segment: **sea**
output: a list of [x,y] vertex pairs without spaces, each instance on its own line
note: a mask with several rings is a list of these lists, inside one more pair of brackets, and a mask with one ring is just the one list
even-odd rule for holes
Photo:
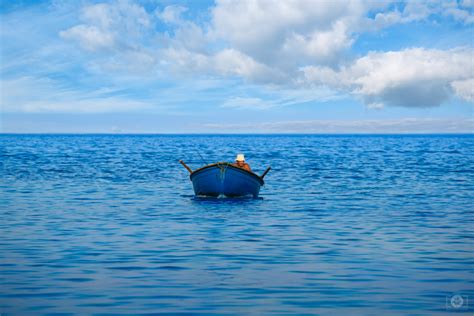
[[[474,313],[474,135],[25,135],[1,134],[0,142],[0,315],[128,315],[132,314],[193,315],[446,315]],[[237,153],[244,153],[247,161],[258,175],[271,165],[258,199],[195,197],[188,171],[177,162],[182,158],[193,170],[216,161],[233,161]]]

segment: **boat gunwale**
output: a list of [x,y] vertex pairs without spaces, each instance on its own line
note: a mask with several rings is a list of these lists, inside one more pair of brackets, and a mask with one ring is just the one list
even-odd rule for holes
[[249,171],[233,165],[232,163],[228,162],[218,162],[216,163],[209,164],[205,166],[204,166],[193,171],[190,175],[191,182],[193,177],[194,176],[200,172],[213,167],[217,167],[220,165],[225,165],[226,167],[230,167],[234,169],[235,170],[239,171],[256,178],[259,182],[262,187],[264,184],[264,180],[259,176],[253,172]]

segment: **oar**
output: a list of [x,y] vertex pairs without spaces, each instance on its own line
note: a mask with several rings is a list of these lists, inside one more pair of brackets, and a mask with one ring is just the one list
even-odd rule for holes
[[269,166],[260,177],[262,180],[264,178],[267,173],[271,170],[271,167]]
[[179,160],[179,164],[180,163],[190,172],[188,173],[192,173],[193,172],[191,168],[185,164],[183,160]]

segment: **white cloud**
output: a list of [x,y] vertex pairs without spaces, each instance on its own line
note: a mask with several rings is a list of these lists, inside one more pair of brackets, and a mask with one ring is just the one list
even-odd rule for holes
[[163,21],[163,22],[171,24],[179,24],[184,22],[181,17],[182,14],[187,11],[187,8],[182,6],[176,5],[172,5],[165,7],[162,11],[158,10],[156,11],[155,15]]
[[342,90],[346,89],[362,97],[366,104],[372,107],[380,107],[380,104],[410,107],[429,107],[439,105],[451,97],[453,92],[462,97],[466,96],[467,84],[458,82],[473,78],[474,63],[473,58],[474,51],[470,49],[458,49],[446,51],[416,48],[393,52],[374,52],[356,60],[353,64],[347,67],[342,67],[339,72],[326,67],[307,67],[302,69],[306,78],[310,83],[327,85]]
[[82,18],[85,22],[96,25],[103,29],[108,29],[112,26],[115,17],[114,10],[109,4],[101,3],[103,4],[99,4],[87,6],[83,7]]
[[259,62],[268,64],[274,67],[295,67],[294,63],[286,64],[291,60],[301,59],[297,64],[306,63],[310,61],[331,62],[335,61],[327,57],[336,55],[351,45],[352,28],[365,11],[363,10],[366,5],[359,1],[304,1],[218,1],[212,12],[213,16],[212,27],[213,34],[228,42],[233,49],[238,50]]
[[120,48],[121,50],[132,49],[142,45],[141,41],[146,33],[145,30],[149,29],[151,25],[151,21],[149,16],[142,6],[125,1],[119,1],[113,4],[106,4],[104,3],[86,6],[82,9],[81,19],[84,23],[72,27],[59,33],[61,37],[70,40],[77,41],[85,49],[93,51],[103,49],[107,49]]
[[457,81],[452,82],[451,84],[455,91],[456,95],[460,96],[466,100],[474,103],[474,78],[473,78],[465,80]]
[[466,0],[462,2],[416,1],[399,2],[393,1],[363,1],[359,0],[341,1],[337,0],[333,1],[296,0],[284,1],[248,0],[220,0],[212,10],[212,22],[210,33],[228,44],[229,48],[238,51],[259,63],[294,76],[298,68],[306,66],[327,66],[334,68],[346,62],[347,58],[346,54],[361,33],[376,30],[396,24],[423,21],[437,14],[454,15],[450,10],[457,10],[458,15],[463,15],[459,19],[467,23],[474,17],[469,9],[473,0]]
[[[89,62],[88,66],[96,73],[144,73],[205,78],[236,78],[263,86],[276,85],[286,91],[312,89],[319,91],[331,89],[357,95],[371,108],[381,108],[387,105],[414,107],[430,107],[440,105],[455,95],[472,102],[472,94],[469,90],[473,76],[473,49],[443,50],[415,48],[389,52],[375,52],[351,61],[349,51],[361,33],[375,31],[399,23],[420,22],[436,15],[446,15],[468,25],[472,19],[472,0],[440,2],[411,1],[407,2],[346,0],[325,1],[303,0],[274,1],[262,0],[219,0],[209,12],[212,19],[206,24],[184,19],[187,8],[175,4],[148,13],[141,5],[124,0],[106,4],[89,5],[83,8],[80,19],[82,23],[61,32],[61,37],[75,42],[88,51],[106,50],[102,57]],[[266,108],[270,102],[262,104],[251,97],[243,103],[245,107]],[[165,25],[165,31],[155,32],[159,25]],[[285,98],[277,95],[278,101]],[[282,104],[281,100],[272,104]],[[313,100],[322,100],[316,96]]]
[[250,57],[238,51],[231,49],[224,49],[213,55],[195,52],[182,48],[169,48],[164,50],[162,55],[164,58],[166,66],[174,70],[173,72],[177,74],[182,73],[187,73],[194,74],[198,73],[204,76],[219,77],[231,77],[242,78],[248,81],[256,83],[271,83],[282,82],[285,76],[280,72],[265,65],[257,62]]
[[[333,1],[296,0],[284,1],[249,0],[222,0],[217,2],[212,11],[212,22],[211,33],[225,42],[233,49],[239,51],[260,63],[293,74],[299,67],[310,66],[328,66],[333,68],[345,62],[346,57],[344,53],[350,49],[360,33],[377,30],[399,23],[407,23],[425,20],[435,14],[443,13],[446,9],[440,2],[431,2],[409,1],[405,3],[386,1],[362,1],[358,0],[342,1],[337,0]],[[462,5],[454,3],[449,6],[462,11]]]
[[440,11],[443,15],[452,17],[456,20],[461,22],[467,25],[474,23],[474,16],[473,12],[474,6],[472,0],[464,1],[459,3],[456,1],[447,1],[443,3],[442,7],[442,11]]
[[474,23],[473,6],[473,1],[471,0],[458,1],[454,0],[447,0],[443,1],[408,1],[405,3],[401,2],[400,4],[404,4],[402,10],[396,9],[389,11],[377,13],[374,20],[373,26],[380,29],[394,24],[416,22],[426,20],[433,16],[440,15],[452,18],[455,20],[467,25]]
[[441,8],[439,4],[435,2],[421,1],[408,1],[405,5],[401,11],[396,7],[394,10],[382,12],[377,13],[373,21],[368,21],[369,28],[372,27],[379,29],[390,26],[394,24],[402,23],[406,23],[425,20],[430,16],[438,12]]
[[212,57],[212,62],[217,73],[224,75],[237,75],[255,82],[261,82],[268,83],[277,81],[282,78],[282,74],[275,70],[274,70],[267,66],[256,61],[250,57],[234,49],[224,49]]
[[336,64],[340,57],[339,54],[343,51],[347,49],[352,45],[353,41],[347,29],[347,26],[341,20],[333,24],[331,29],[324,31],[315,31],[310,34],[305,35],[294,33],[288,36],[285,40],[281,49],[282,60],[291,60],[298,61],[295,66],[300,62],[308,63],[329,64]]
[[329,64],[337,64],[341,53],[350,48],[353,41],[351,34],[355,25],[367,6],[360,1],[354,0],[349,3],[345,1],[327,2],[301,1],[278,2],[258,1],[219,1],[212,10],[212,20],[210,25],[203,26],[181,19],[185,8],[178,6],[169,6],[161,11],[157,9],[156,14],[162,21],[171,24],[172,30],[162,34],[161,42],[165,47],[161,49],[162,63],[173,69],[174,73],[193,73],[231,77],[239,77],[249,82],[264,84],[291,84],[295,81],[299,66],[316,63]]
[[[105,72],[117,67],[111,65],[127,64],[129,69],[151,69],[159,64],[165,72],[171,70],[174,75],[185,74],[207,76],[239,77],[249,82],[264,84],[278,84],[296,87],[296,83],[303,81],[300,69],[305,69],[306,78],[311,68],[313,72],[325,72],[325,79],[321,84],[334,87],[333,80],[340,86],[342,81],[349,81],[354,91],[371,99],[381,93],[366,91],[376,88],[376,76],[385,77],[384,72],[389,70],[390,76],[401,71],[392,72],[386,66],[364,65],[364,63],[378,63],[375,53],[357,60],[352,69],[356,72],[371,68],[365,75],[357,76],[358,87],[352,78],[342,78],[335,70],[348,63],[347,53],[355,42],[359,33],[382,28],[397,23],[405,23],[424,20],[436,13],[453,8],[464,11],[469,11],[470,0],[459,3],[422,2],[416,1],[406,3],[353,0],[318,1],[308,0],[270,1],[264,0],[219,0],[210,11],[211,19],[210,24],[199,25],[183,18],[183,14],[188,8],[174,4],[148,14],[140,5],[126,1],[85,6],[80,19],[84,22],[60,33],[63,38],[74,40],[86,49],[93,51],[109,48],[120,48],[105,61],[99,61],[96,65],[103,65]],[[418,69],[427,69],[421,57],[411,62],[404,59],[400,62]],[[437,92],[442,101],[449,95],[450,83]],[[137,61],[146,60],[135,67],[127,51],[137,51]],[[164,22],[168,25],[165,32],[153,33],[154,26]],[[427,78],[426,89],[430,90],[429,85],[434,83],[436,78]],[[395,57],[387,61],[394,67],[403,66],[396,64]],[[367,102],[373,104],[384,104],[376,98]],[[408,81],[403,79],[391,78],[396,81]],[[386,82],[384,77],[379,84]]]
[[87,50],[92,51],[98,50],[104,48],[108,48],[113,47],[115,42],[113,34],[109,32],[104,31],[94,26],[85,25],[81,24],[73,27],[65,31],[60,31],[60,36],[66,39],[71,40],[77,40],[82,47]]

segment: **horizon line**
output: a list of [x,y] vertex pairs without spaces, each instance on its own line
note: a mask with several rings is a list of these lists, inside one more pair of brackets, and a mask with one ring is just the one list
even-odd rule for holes
[[158,135],[168,136],[177,135],[175,136],[184,135],[182,136],[191,135],[213,135],[217,136],[236,135],[247,135],[251,136],[256,135],[309,135],[307,136],[316,135],[372,135],[474,135],[474,131],[456,132],[415,132],[417,131],[405,132],[399,132],[311,132],[307,133],[297,132],[260,132],[238,133],[225,133],[220,132],[216,133],[208,132],[188,132],[184,133],[178,132],[126,132],[122,133],[112,132],[0,132],[0,135],[100,135],[117,136],[124,135],[122,136],[133,135],[153,135],[160,136]]

